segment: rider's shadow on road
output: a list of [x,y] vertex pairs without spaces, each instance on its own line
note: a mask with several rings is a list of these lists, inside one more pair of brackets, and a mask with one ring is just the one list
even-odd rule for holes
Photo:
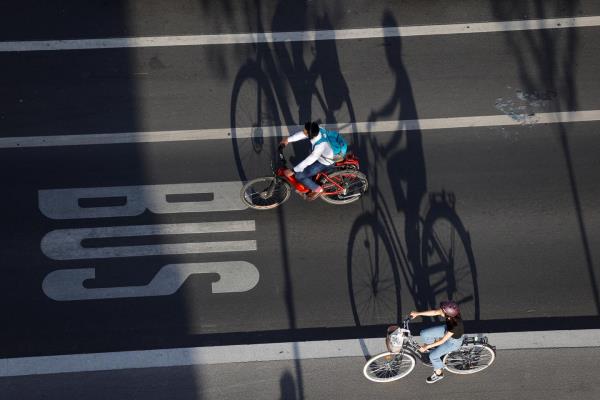
[[[402,61],[402,41],[400,36],[383,38],[387,62],[395,78],[394,90],[389,99],[381,108],[372,111],[369,117],[370,122],[391,117],[398,109],[398,120],[402,122],[392,136],[390,141],[376,149],[378,156],[386,160],[388,176],[394,195],[397,211],[404,211],[411,222],[406,225],[412,224],[413,216],[418,214],[421,201],[427,189],[426,172],[422,141],[422,135],[418,125],[414,124],[409,127],[405,125],[406,121],[418,121],[418,114],[408,73]],[[381,24],[385,27],[397,27],[397,22],[391,12],[386,11]]]
[[[336,41],[330,40],[300,41],[277,41],[270,43],[255,43],[255,53],[239,70],[233,85],[231,108],[231,135],[234,155],[241,180],[248,180],[264,175],[281,137],[294,133],[308,121],[315,121],[328,124],[354,124],[356,120],[346,81],[342,75]],[[279,1],[274,11],[271,27],[265,27],[259,16],[256,25],[260,32],[268,31],[277,32],[302,31],[309,29],[334,30],[328,14],[314,15],[315,11],[304,2],[289,2]],[[288,158],[294,165],[310,151],[310,146],[301,141],[292,144]],[[315,20],[314,26],[308,26],[308,17]],[[256,6],[260,7],[260,1],[256,0]]]
[[[354,124],[356,120],[351,100],[348,85],[342,73],[336,41],[332,40],[316,40],[308,46],[295,42],[291,44],[291,58],[284,43],[278,43],[274,45],[278,58],[280,69],[287,77],[298,108],[298,122],[302,124],[308,121],[315,121],[321,124],[332,125],[345,124],[340,127]],[[293,155],[289,158],[293,165],[297,164],[312,150],[307,141],[293,143]],[[316,16],[315,29],[319,31],[331,31],[335,29],[326,12],[323,16]],[[309,51],[314,60],[307,67],[302,56],[305,51]],[[289,9],[287,3],[284,8]]]
[[[347,115],[351,120],[339,121],[334,112],[341,110],[344,106],[344,103],[349,100],[349,89],[341,71],[341,69],[336,42],[332,40],[320,40],[314,42],[314,51],[315,61],[311,66],[310,73],[320,76],[323,92],[323,96],[319,91],[315,91],[315,101],[319,103],[319,107],[325,111],[323,123],[332,124],[340,122],[347,123],[351,123],[355,122],[353,112],[351,112]],[[317,18],[316,27],[317,30],[334,30],[328,15]],[[321,118],[319,115],[316,119]]]

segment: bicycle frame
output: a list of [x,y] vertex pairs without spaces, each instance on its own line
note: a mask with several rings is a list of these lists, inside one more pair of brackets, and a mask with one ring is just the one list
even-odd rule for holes
[[[402,328],[398,328],[390,332],[390,330],[393,326],[388,328],[388,334],[386,338],[386,345],[389,351],[400,355],[408,350],[409,352],[425,365],[430,365],[429,361],[422,358],[426,355],[418,350],[420,346],[413,337],[409,327],[410,321],[409,317],[402,320]],[[399,346],[401,340],[400,351],[393,351],[392,342]]]
[[[277,166],[272,165],[274,175],[289,183],[298,193],[305,194],[309,193],[311,191],[296,179],[295,175],[287,177],[284,172],[288,169],[286,157],[283,154],[283,147],[278,148],[279,165]],[[344,159],[332,165],[331,168],[338,169],[348,169],[359,170],[359,161],[357,157],[352,154],[348,154]],[[323,179],[335,186],[338,189],[334,191],[329,191],[322,195],[333,196],[343,193],[344,189],[343,187],[329,177],[327,170],[319,173],[315,176],[314,180],[321,183]]]
[[[410,317],[406,317],[402,322],[402,328],[398,328],[397,326],[392,326],[388,328],[388,334],[386,338],[386,345],[389,351],[400,355],[407,350],[409,352],[425,365],[431,365],[428,359],[427,353],[421,353],[419,350],[420,346],[413,337],[409,327],[410,321]],[[487,336],[472,336],[464,335],[461,347],[467,345],[489,345]],[[391,343],[399,344],[401,340],[401,346],[399,351],[393,351],[393,347]],[[393,338],[394,334],[400,337],[398,338]],[[392,327],[397,328],[392,331],[390,331]],[[495,346],[491,346],[495,351]]]

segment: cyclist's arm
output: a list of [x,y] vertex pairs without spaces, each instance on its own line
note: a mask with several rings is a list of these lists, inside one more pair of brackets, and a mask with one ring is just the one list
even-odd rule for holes
[[428,344],[421,347],[425,350],[429,350],[432,348],[437,347],[441,345],[451,338],[453,334],[454,333],[449,331],[445,333],[445,334],[442,338],[435,342],[431,344]]
[[306,139],[308,139],[308,138],[304,133],[303,131],[300,131],[288,137],[283,139],[282,142],[283,143],[287,144],[288,143],[294,142]]
[[418,316],[428,316],[426,317],[435,316],[442,316],[444,315],[442,310],[440,309],[433,309],[435,310],[431,310],[420,312],[412,311],[410,314],[411,318],[415,318]]
[[317,161],[324,151],[325,145],[326,144],[322,143],[316,146],[315,146],[311,154],[307,157],[300,163],[293,168],[296,173],[301,172],[307,167]]

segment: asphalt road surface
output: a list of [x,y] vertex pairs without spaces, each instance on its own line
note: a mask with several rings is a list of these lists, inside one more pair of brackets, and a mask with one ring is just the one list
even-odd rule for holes
[[[65,393],[72,393],[72,398],[103,399],[108,395],[114,399],[139,399],[150,400],[167,398],[186,399],[310,399],[375,398],[382,399],[443,397],[448,399],[481,398],[497,400],[509,398],[518,400],[551,398],[558,399],[596,399],[600,393],[596,383],[595,370],[599,349],[559,349],[503,351],[492,367],[476,375],[448,375],[443,380],[429,386],[424,380],[432,371],[428,368],[418,364],[411,374],[399,381],[384,384],[367,381],[362,374],[363,358],[339,358],[302,361],[299,366],[292,362],[246,363],[191,367],[110,371],[98,373],[66,374],[0,379],[0,389],[8,398],[53,400],[64,398]],[[543,368],[549,365],[557,365],[559,368]]]
[[[0,339],[0,356],[10,357],[373,336],[411,310],[427,308],[450,296],[461,302],[469,331],[496,332],[600,328],[600,156],[600,121],[537,123],[536,116],[551,113],[600,110],[600,26],[444,35],[426,33],[414,37],[374,35],[359,39],[213,45],[0,52],[0,139],[40,137],[33,147],[10,145],[0,147],[0,180],[4,187],[0,201],[0,300],[4,313]],[[58,5],[8,5],[0,20],[1,42],[17,41],[351,29],[598,16],[598,2],[468,1],[459,5],[442,2],[327,1],[301,2],[180,1],[114,3],[65,1]],[[310,119],[352,127],[355,123],[399,121],[386,132],[355,129],[348,138],[370,183],[370,190],[359,202],[341,207],[318,201],[309,204],[296,196],[276,211],[254,211],[244,208],[237,197],[242,181],[267,174],[278,137],[261,136],[259,127],[290,127]],[[59,135],[120,134],[163,131],[176,139],[158,143],[137,142],[68,146],[40,144]],[[452,129],[451,117],[511,117],[517,124]],[[177,141],[182,130],[227,129],[229,138]],[[512,383],[520,376],[506,357],[507,364],[482,380],[494,382],[499,373]],[[546,392],[538,382],[559,382],[563,366],[551,375],[531,376],[536,396]],[[594,392],[583,373],[564,390],[583,390],[581,399]],[[485,381],[453,387],[453,397],[472,389],[483,395]],[[354,360],[307,361],[315,372],[332,361],[347,369]],[[291,162],[298,162],[309,149],[299,144],[288,150]],[[286,387],[287,375],[279,371],[269,383],[275,394],[279,380]],[[421,128],[420,122],[435,119],[449,122],[435,129]],[[529,363],[536,352],[510,355]],[[241,128],[254,128],[252,138],[240,137]],[[420,385],[422,377],[414,375],[409,384]],[[201,398],[220,394],[206,391]],[[285,128],[278,135],[294,133]]]

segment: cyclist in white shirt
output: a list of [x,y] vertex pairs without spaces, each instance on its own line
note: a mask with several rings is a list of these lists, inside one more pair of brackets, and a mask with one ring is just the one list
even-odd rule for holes
[[306,122],[304,128],[304,130],[296,133],[281,141],[282,147],[289,143],[305,139],[310,139],[312,147],[312,151],[308,157],[298,164],[292,169],[285,172],[286,176],[290,176],[295,174],[296,179],[312,191],[307,196],[307,200],[314,200],[322,194],[323,188],[316,183],[313,179],[318,173],[324,171],[335,162],[335,158],[333,150],[327,141],[322,141],[317,144],[322,137],[319,126],[316,122]]

